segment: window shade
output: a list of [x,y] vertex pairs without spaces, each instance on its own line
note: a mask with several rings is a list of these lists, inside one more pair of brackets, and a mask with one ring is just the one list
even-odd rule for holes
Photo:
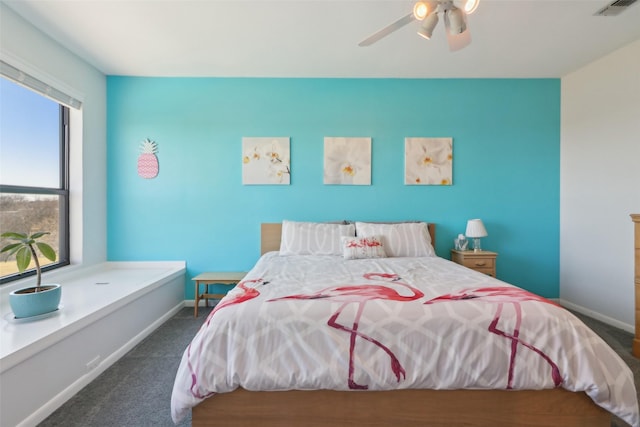
[[0,60],[0,75],[28,88],[63,105],[76,109],[80,109],[82,104],[79,100],[51,86],[5,62]]

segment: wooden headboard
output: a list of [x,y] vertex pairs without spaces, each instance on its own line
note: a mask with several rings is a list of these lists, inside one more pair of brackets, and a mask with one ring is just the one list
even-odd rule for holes
[[[282,227],[282,223],[261,223],[261,254],[272,251],[278,251],[280,248],[280,244]],[[431,237],[432,246],[435,248],[435,223],[428,223],[428,230]]]

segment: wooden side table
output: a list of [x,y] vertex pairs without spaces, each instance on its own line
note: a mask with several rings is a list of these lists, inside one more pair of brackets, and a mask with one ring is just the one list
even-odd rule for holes
[[491,276],[496,278],[496,259],[498,254],[496,252],[482,251],[474,252],[473,250],[467,251],[451,250],[451,260],[457,263],[474,270]]
[[[201,299],[205,299],[205,303],[208,307],[208,302],[209,298],[219,299],[225,296],[225,294],[213,294],[209,293],[209,285],[214,284],[220,284],[232,287],[242,280],[246,274],[246,272],[206,272],[198,275],[192,279],[195,283],[195,294],[194,317],[198,317],[198,307]],[[204,289],[204,293],[200,293],[200,285],[205,285]]]

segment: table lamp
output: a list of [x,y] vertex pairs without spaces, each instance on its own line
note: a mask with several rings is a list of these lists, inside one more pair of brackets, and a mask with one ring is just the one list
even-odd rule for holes
[[480,238],[485,237],[488,235],[482,220],[478,219],[472,219],[468,220],[465,234],[468,238],[473,238],[473,248],[474,252],[478,252],[482,251],[480,243]]

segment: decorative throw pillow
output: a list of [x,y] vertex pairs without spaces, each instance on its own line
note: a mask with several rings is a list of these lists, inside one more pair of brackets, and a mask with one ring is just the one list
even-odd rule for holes
[[341,236],[355,236],[355,224],[299,222],[285,220],[282,224],[281,244],[279,254],[283,256],[292,255],[342,255],[342,249]]
[[342,236],[343,258],[348,260],[353,259],[378,258],[383,258],[387,256],[380,238],[379,236],[359,237],[352,237]]
[[436,255],[432,245],[426,222],[386,224],[380,223],[370,223],[356,222],[356,235],[360,237],[380,236],[387,256],[392,257],[431,257]]

